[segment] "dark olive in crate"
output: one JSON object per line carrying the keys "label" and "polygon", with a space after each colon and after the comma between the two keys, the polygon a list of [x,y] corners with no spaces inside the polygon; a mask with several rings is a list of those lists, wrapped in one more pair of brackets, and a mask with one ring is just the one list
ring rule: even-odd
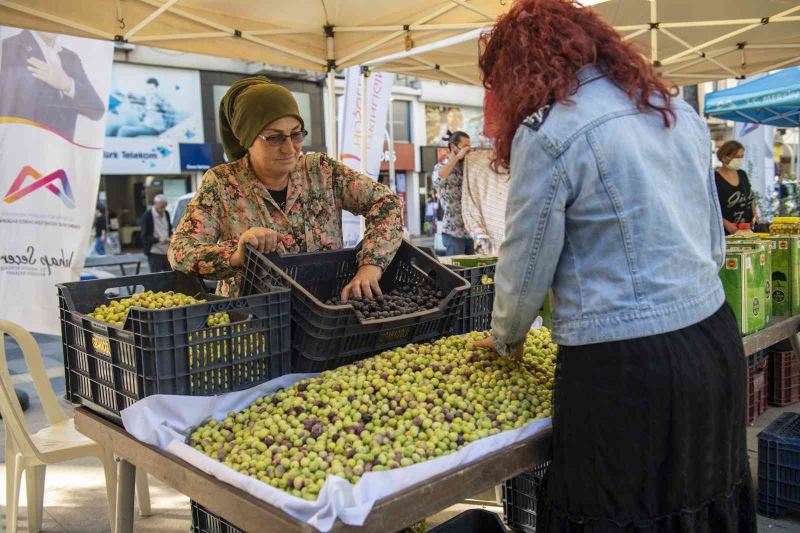
{"label": "dark olive in crate", "polygon": [[383,294],[389,294],[404,287],[432,286],[444,296],[434,308],[374,319],[359,318],[353,305],[331,305],[323,303],[339,296],[343,287],[351,281],[358,269],[357,256],[359,248],[300,254],[278,255],[264,255],[248,247],[241,294],[254,294],[276,286],[292,288],[292,372],[319,372],[354,362],[381,351],[410,343],[427,341],[450,334],[455,326],[469,285],[467,281],[406,241],[403,241],[394,258],[383,274],[380,283]]}
{"label": "dark olive in crate", "polygon": [[325,305],[352,305],[358,318],[362,320],[372,320],[395,317],[420,311],[433,309],[437,308],[444,297],[444,293],[433,285],[424,286],[405,285],[386,294],[372,298],[352,298],[343,303],[339,297],[327,300]]}
{"label": "dark olive in crate", "polygon": [[[275,289],[269,293],[237,298],[223,298],[205,294],[202,280],[179,272],[161,273],[63,284],[58,286],[64,357],[67,398],[74,403],[82,404],[119,423],[120,411],[147,396],[155,394],[209,395],[245,389],[290,372],[290,294],[286,289]],[[89,316],[96,309],[118,299],[121,293],[140,293],[145,291],[181,293],[185,295],[196,295],[207,301],[179,307],[157,309],[129,306],[121,327]]]}

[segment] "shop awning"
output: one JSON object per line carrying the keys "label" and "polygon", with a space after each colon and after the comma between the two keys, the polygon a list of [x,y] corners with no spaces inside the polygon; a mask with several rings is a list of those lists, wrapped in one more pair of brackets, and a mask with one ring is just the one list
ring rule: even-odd
{"label": "shop awning", "polygon": [[[436,79],[474,83],[478,81],[476,35],[469,32],[488,26],[511,6],[513,0],[297,0],[289,2],[272,0],[88,0],[73,2],[49,0],[0,0],[0,24],[118,41],[319,71],[361,64],[380,58],[393,57],[392,61],[380,61],[381,68]],[[640,49],[671,79],[681,84],[745,76],[800,64],[800,0],[608,0],[592,6]],[[396,55],[414,51],[420,52],[403,58]],[[424,47],[441,42],[450,43],[446,46]]]}
{"label": "shop awning", "polygon": [[745,83],[733,88],[719,91],[706,95],[704,112],[708,116],[733,121],[754,123],[784,127],[793,127],[800,126],[800,67],[794,67]]}

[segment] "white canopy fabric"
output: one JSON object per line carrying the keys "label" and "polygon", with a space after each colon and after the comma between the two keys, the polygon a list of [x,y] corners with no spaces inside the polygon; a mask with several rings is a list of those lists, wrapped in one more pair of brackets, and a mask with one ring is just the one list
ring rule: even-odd
{"label": "white canopy fabric", "polygon": [[[490,23],[508,7],[498,0],[296,0],[292,1],[260,0],[111,0],[0,0],[0,24],[105,39],[111,39],[197,53],[229,57],[277,65],[322,71],[328,67],[328,60],[335,60],[337,69],[359,64],[371,59],[440,40]],[[333,39],[326,38],[332,32]]]}
{"label": "white canopy fabric", "polygon": [[[0,0],[0,24],[145,45],[319,71],[370,62],[376,68],[455,82],[478,83],[476,29],[485,27],[510,8],[511,0],[293,0],[224,0]],[[666,76],[681,84],[737,77],[800,64],[800,0],[588,0],[596,9],[627,38],[634,40],[651,59],[661,65]],[[416,50],[414,55],[395,55]],[[444,42],[444,46],[425,47]]]}
{"label": "white canopy fabric", "polygon": [[[800,64],[800,1],[755,0],[611,0],[591,6],[628,39],[637,44],[645,55],[658,66],[666,78],[678,85],[693,84],[708,81],[743,77]],[[486,29],[469,31],[437,43],[393,54],[366,62],[371,68],[458,82],[478,83],[479,77],[477,63],[479,34]]]}

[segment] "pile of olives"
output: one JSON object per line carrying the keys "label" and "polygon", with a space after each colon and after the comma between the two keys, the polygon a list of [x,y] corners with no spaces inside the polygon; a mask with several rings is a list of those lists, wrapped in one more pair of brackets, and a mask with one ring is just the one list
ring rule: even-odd
{"label": "pile of olives", "polygon": [[487,335],[478,332],[441,339],[431,344],[407,345],[295,384],[287,389],[257,400],[240,412],[231,412],[222,420],[212,420],[194,430],[187,441],[196,449],[238,471],[306,500],[315,500],[329,475],[339,476],[354,484],[368,471],[384,471],[420,463],[453,452],[474,441],[510,429],[518,428],[535,419],[552,416],[552,393],[557,346],[552,344],[548,329],[533,330],[526,340],[523,361],[508,360],[473,345]]}
{"label": "pile of olives", "polygon": [[[119,327],[123,327],[130,308],[157,309],[167,309],[205,302],[206,300],[171,291],[163,292],[146,291],[134,294],[130,297],[112,301],[107,304],[100,305],[92,312],[88,316]],[[230,318],[226,312],[213,314],[208,321],[208,326],[217,326],[230,324]]]}
{"label": "pile of olives", "polygon": [[388,293],[371,299],[365,298],[352,298],[343,303],[339,297],[332,298],[326,301],[326,305],[337,305],[350,304],[354,307],[356,315],[360,320],[374,320],[394,317],[437,308],[439,304],[445,295],[442,291],[433,286],[427,285],[414,285],[406,284],[397,287]]}

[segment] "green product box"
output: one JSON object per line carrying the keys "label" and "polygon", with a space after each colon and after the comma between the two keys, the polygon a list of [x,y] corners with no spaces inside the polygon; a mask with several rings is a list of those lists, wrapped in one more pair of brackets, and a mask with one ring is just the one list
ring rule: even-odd
{"label": "green product box", "polygon": [[764,281],[764,320],[765,326],[769,324],[773,316],[779,316],[774,314],[774,308],[772,284],[772,249],[775,243],[756,238],[754,239],[736,239],[729,237],[727,239],[727,248],[742,248],[759,250],[766,255],[758,260],[758,266],[764,269],[763,277]]}
{"label": "green product box", "polygon": [[461,267],[474,267],[492,265],[496,264],[498,260],[497,256],[487,255],[463,255],[461,256],[453,256],[449,257],[451,265]]}
{"label": "green product box", "polygon": [[727,301],[733,309],[742,335],[748,335],[762,329],[765,325],[764,300],[766,265],[766,255],[762,250],[749,247],[732,247],[727,250],[724,264],[720,272],[720,277],[724,287]]}
{"label": "green product box", "polygon": [[770,236],[763,239],[772,244],[772,269],[771,278],[773,309],[773,315],[784,317],[800,314],[800,237],[794,236]]}

